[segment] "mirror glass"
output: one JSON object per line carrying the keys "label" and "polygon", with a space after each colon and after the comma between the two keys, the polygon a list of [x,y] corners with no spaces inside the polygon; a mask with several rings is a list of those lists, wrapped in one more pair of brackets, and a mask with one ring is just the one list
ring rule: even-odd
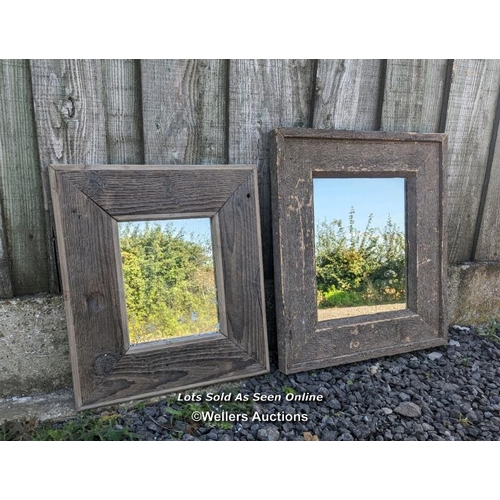
{"label": "mirror glass", "polygon": [[189,335],[218,331],[218,313],[210,219],[206,218],[160,221],[118,222],[119,234],[130,345],[167,339]]}
{"label": "mirror glass", "polygon": [[318,321],[369,314],[406,308],[406,254],[405,231],[405,180],[401,178],[314,178],[313,182]]}

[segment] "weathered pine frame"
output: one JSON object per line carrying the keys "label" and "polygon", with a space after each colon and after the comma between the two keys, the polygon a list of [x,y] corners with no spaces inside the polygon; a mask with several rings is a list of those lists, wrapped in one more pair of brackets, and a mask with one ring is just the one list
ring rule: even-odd
{"label": "weathered pine frame", "polygon": [[[272,132],[270,144],[275,280],[279,367],[286,374],[446,344],[447,332],[446,307],[446,172],[447,136],[443,134],[427,134],[306,130],[302,129],[278,129]],[[317,310],[314,241],[313,178],[332,178],[337,177],[405,177],[406,195],[407,296],[407,309],[318,322]]]}
{"label": "weathered pine frame", "polygon": [[[76,405],[79,410],[141,397],[152,396],[269,372],[269,363],[264,303],[260,226],[256,167],[251,165],[224,166],[153,166],[67,165],[50,167],[50,179],[54,208],[61,273],[67,316]],[[117,223],[121,221],[183,218],[210,217],[211,221],[220,324],[220,332],[130,346],[128,333]]]}

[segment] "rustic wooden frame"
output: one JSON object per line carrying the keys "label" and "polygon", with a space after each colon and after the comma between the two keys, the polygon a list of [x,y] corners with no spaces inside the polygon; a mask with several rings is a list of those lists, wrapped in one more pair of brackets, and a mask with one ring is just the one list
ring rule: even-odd
{"label": "rustic wooden frame", "polygon": [[[278,129],[272,132],[270,144],[275,281],[279,369],[287,374],[436,346],[445,344],[447,337],[446,303],[446,170],[447,134],[428,134],[307,130],[303,129]],[[313,177],[404,177],[406,181],[407,309],[319,322],[317,314],[314,242]]]}
{"label": "rustic wooden frame", "polygon": [[[251,165],[226,166],[152,166],[67,165],[50,167],[50,179],[54,208],[58,247],[68,326],[76,405],[80,410],[136,398],[156,395],[266,373],[269,368],[264,302],[261,244],[256,167]],[[117,221],[145,220],[211,217],[212,234],[219,307],[220,332],[129,346]]]}

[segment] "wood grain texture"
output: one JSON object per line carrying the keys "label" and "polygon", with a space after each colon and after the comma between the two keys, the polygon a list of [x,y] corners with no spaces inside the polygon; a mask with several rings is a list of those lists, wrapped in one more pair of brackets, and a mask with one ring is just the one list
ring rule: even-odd
{"label": "wood grain texture", "polygon": [[226,163],[226,91],[227,63],[222,60],[141,60],[141,67],[145,162],[149,164],[215,164]]}
{"label": "wood grain texture", "polygon": [[104,109],[106,121],[106,136],[108,159],[109,164],[139,164],[144,163],[142,128],[142,107],[140,81],[140,66],[138,60],[124,59],[111,59],[101,61],[104,98]]}
{"label": "wood grain texture", "polygon": [[[275,248],[280,248],[274,255],[279,361],[280,369],[286,373],[327,366],[355,360],[366,359],[376,352],[384,354],[401,352],[423,345],[440,345],[446,337],[446,285],[445,264],[446,248],[444,212],[446,195],[444,162],[447,137],[442,134],[413,134],[393,133],[278,130],[274,132],[271,144],[273,203],[273,232]],[[380,313],[369,316],[319,322],[317,318],[312,182],[314,177],[403,177],[407,179],[407,229],[409,249],[407,254],[408,266],[408,310]],[[354,337],[367,328],[375,328],[370,323],[376,323],[376,335],[367,333],[362,343]],[[408,324],[408,317],[416,318]]]}
{"label": "wood grain texture", "polygon": [[496,104],[500,85],[500,60],[457,60],[454,64],[445,132],[449,134],[449,201],[448,218],[449,264],[468,261],[471,255],[481,193],[485,175]]}
{"label": "wood grain texture", "polygon": [[265,373],[269,371],[232,341],[220,334],[204,335],[187,342],[164,344],[163,348],[154,350],[136,351],[132,348],[120,359],[111,372],[80,409],[103,405],[107,402],[125,401],[135,398],[140,398],[209,385],[215,382],[224,382]]}
{"label": "wood grain texture", "polygon": [[152,214],[177,214],[204,213],[213,215],[224,205],[241,182],[247,178],[252,167],[244,166],[240,169],[223,166],[211,168],[196,165],[191,168],[173,169],[168,166],[152,170],[139,167],[117,166],[101,170],[80,166],[78,170],[66,171],[61,175],[88,196],[111,216],[131,216],[135,218]]}
{"label": "wood grain texture", "polygon": [[363,360],[418,350],[446,344],[446,338],[438,337],[435,333],[418,315],[407,310],[391,313],[379,313],[367,316],[358,316],[355,322],[340,325],[333,331],[327,328],[319,329],[300,353],[290,372],[293,373],[301,371],[357,362]]}
{"label": "wood grain texture", "polygon": [[369,141],[362,141],[354,139],[347,139],[337,146],[336,150],[332,151],[330,139],[313,139],[305,138],[300,141],[291,141],[288,150],[299,156],[301,148],[307,148],[308,156],[302,160],[304,168],[313,168],[315,177],[367,177],[371,172],[380,177],[396,177],[399,172],[403,176],[411,173],[415,173],[421,168],[421,162],[425,159],[425,155],[433,155],[432,145],[419,143],[422,153],[414,154],[414,144],[407,142],[396,143],[397,147],[390,141],[377,143]]}
{"label": "wood grain texture", "polygon": [[381,65],[381,61],[368,59],[362,60],[335,59],[333,60],[319,60],[317,67],[313,127],[318,128],[353,130],[375,130],[377,126],[377,115]]}
{"label": "wood grain texture", "polygon": [[422,164],[416,176],[416,196],[415,205],[408,207],[408,212],[413,211],[415,218],[409,221],[412,227],[407,229],[408,234],[412,231],[416,232],[416,291],[417,303],[414,312],[418,313],[423,322],[430,327],[435,336],[446,336],[448,326],[445,322],[446,314],[446,267],[444,263],[447,257],[445,250],[447,243],[445,236],[444,205],[446,197],[445,178],[446,167],[442,163],[442,156],[443,146],[431,142],[429,150],[423,158]]}
{"label": "wood grain texture", "polygon": [[290,165],[290,155],[284,135],[277,129],[270,142],[273,231],[275,284],[277,333],[279,369],[285,373],[291,370],[308,338],[316,330],[317,316],[317,297],[314,245],[314,235],[313,178],[311,166],[296,168]]}
{"label": "wood grain texture", "polygon": [[[269,368],[265,319],[256,171],[256,166],[139,166],[74,165],[70,166],[54,166],[50,169],[69,332],[77,407],[81,409],[123,400],[225,381],[266,372]],[[217,298],[224,301],[218,312],[223,314],[221,333],[189,337],[130,347],[128,340],[117,225],[112,216],[137,216],[149,210],[154,213],[179,213],[183,206],[191,212],[206,208],[211,205],[216,223],[214,246],[218,285],[223,283],[223,293]],[[218,200],[223,192],[227,199]],[[214,209],[213,202],[216,198],[219,202]],[[166,197],[165,188],[172,190]]]}
{"label": "wood grain texture", "polygon": [[500,261],[500,163],[500,134],[494,139],[495,143],[495,149],[492,161],[491,172],[485,202],[478,239],[474,260],[482,262]]}
{"label": "wood grain texture", "polygon": [[416,175],[414,176],[409,176],[405,178],[405,192],[404,196],[405,206],[405,235],[406,281],[406,307],[412,311],[416,311],[418,306],[418,290],[414,283],[416,282],[418,274],[417,266],[418,258],[418,243],[416,227],[418,223],[417,193],[418,185]]}
{"label": "wood grain texture", "polygon": [[377,142],[381,140],[386,140],[397,143],[408,142],[419,142],[430,143],[428,142],[442,143],[444,139],[443,134],[437,133],[422,134],[409,132],[400,132],[396,133],[387,131],[353,131],[304,129],[280,128],[279,133],[285,138],[312,139],[334,139],[363,140]]}
{"label": "wood grain texture", "polygon": [[[225,306],[227,330],[227,336],[241,347],[263,366],[269,367],[269,363],[265,327],[265,319],[264,284],[262,270],[262,251],[259,231],[258,190],[256,171],[253,170],[224,205],[218,213],[218,222],[220,230],[222,270],[224,282]],[[244,232],[240,228],[247,228]]]}
{"label": "wood grain texture", "polygon": [[123,352],[127,352],[130,347],[130,337],[128,325],[127,306],[125,290],[125,277],[123,269],[122,253],[120,243],[120,232],[118,222],[115,218],[111,221],[113,234],[112,248],[114,252],[114,260],[116,264],[117,286],[118,296],[118,300],[121,318],[120,320],[123,344],[122,344],[121,348]]}
{"label": "wood grain texture", "polygon": [[10,271],[10,262],[7,250],[7,241],[5,231],[5,227],[2,207],[2,203],[0,203],[0,298],[10,298],[13,296],[12,287],[12,283]]}
{"label": "wood grain texture", "polygon": [[110,365],[117,362],[124,353],[123,317],[120,305],[120,286],[118,281],[116,255],[113,247],[115,228],[113,219],[95,203],[60,175],[55,175],[52,184],[57,204],[56,218],[61,271],[64,278],[63,283],[68,319],[68,328],[75,386],[75,396],[78,406],[87,400],[108,373]]}
{"label": "wood grain texture", "polygon": [[439,132],[440,119],[446,76],[447,60],[388,60],[382,112],[382,130],[393,131],[403,131],[425,133]]}
{"label": "wood grain texture", "polygon": [[215,214],[211,219],[211,224],[212,250],[214,262],[214,267],[218,314],[219,326],[219,332],[223,332],[224,335],[227,336],[228,329],[226,307],[226,296],[224,280],[222,256],[222,247],[220,223],[218,214]]}
{"label": "wood grain texture", "polygon": [[272,248],[268,145],[268,132],[277,127],[311,127],[314,63],[310,60],[231,60],[229,78],[229,163],[257,163],[259,178],[259,196],[261,208],[262,236],[264,259],[264,271],[266,279],[272,279]]}
{"label": "wood grain texture", "polygon": [[44,193],[50,268],[50,287],[52,292],[57,292],[59,288],[57,265],[55,251],[50,251],[54,246],[54,225],[47,169],[50,164],[103,163],[107,161],[105,116],[103,103],[101,62],[96,60],[31,60],[31,74],[39,153]]}
{"label": "wood grain texture", "polygon": [[499,243],[500,245],[500,225],[498,219],[498,215],[500,208],[499,196],[500,180],[500,95],[499,95],[490,145],[487,168],[485,174],[485,180],[483,184],[481,201],[479,206],[478,217],[476,227],[475,240],[473,245],[472,256],[472,261],[487,262],[498,261],[500,258]]}
{"label": "wood grain texture", "polygon": [[[0,60],[0,176],[5,225],[5,240],[1,242],[4,258],[0,257],[0,282],[5,284],[0,289],[0,296],[19,295],[49,291],[49,276],[46,233],[43,208],[44,204],[38,155],[29,69],[29,62],[25,60]],[[8,281],[6,277],[5,262],[10,257],[12,289],[10,294]]]}

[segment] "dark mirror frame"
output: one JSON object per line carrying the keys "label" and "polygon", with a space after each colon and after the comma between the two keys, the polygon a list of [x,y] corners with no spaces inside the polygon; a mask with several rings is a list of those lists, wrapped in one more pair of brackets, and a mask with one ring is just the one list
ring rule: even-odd
{"label": "dark mirror frame", "polygon": [[[50,178],[54,209],[61,276],[65,301],[76,404],[79,410],[132,399],[152,396],[267,373],[269,366],[266,326],[260,226],[256,167],[252,165],[193,166],[95,165],[60,165],[50,167]],[[129,342],[117,222],[119,221],[210,217],[211,221],[220,326],[220,332],[204,334],[130,346]]]}
{"label": "dark mirror frame", "polygon": [[[379,132],[330,131],[306,129],[276,129],[270,135],[273,240],[279,367],[286,374],[443,345],[447,340],[446,293],[447,248],[446,243],[446,196],[447,182],[446,169],[447,135]],[[313,192],[313,178],[347,178],[405,177],[407,282],[406,309],[318,322],[317,313]]]}

